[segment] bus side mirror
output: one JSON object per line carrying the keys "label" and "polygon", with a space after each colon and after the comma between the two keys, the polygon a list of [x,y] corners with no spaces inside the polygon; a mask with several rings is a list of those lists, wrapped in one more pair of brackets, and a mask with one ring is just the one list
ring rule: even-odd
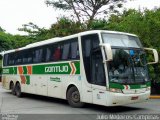
{"label": "bus side mirror", "polygon": [[110,44],[106,43],[104,44],[99,45],[104,48],[107,58],[107,59],[102,62],[104,63],[108,61],[112,61],[113,59],[112,50]]}
{"label": "bus side mirror", "polygon": [[148,64],[153,64],[158,63],[159,57],[158,58],[158,53],[156,49],[148,48],[144,48],[144,50],[152,51],[154,56],[154,62],[150,62],[146,64],[150,65]]}

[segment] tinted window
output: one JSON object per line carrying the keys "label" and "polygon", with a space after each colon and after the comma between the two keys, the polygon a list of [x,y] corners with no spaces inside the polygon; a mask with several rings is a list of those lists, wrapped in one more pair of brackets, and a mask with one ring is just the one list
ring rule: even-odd
{"label": "tinted window", "polygon": [[74,38],[72,39],[68,39],[68,40],[56,43],[53,44],[48,46],[45,46],[46,52],[45,50],[46,54],[45,58],[46,62],[54,61],[69,60],[75,59],[79,59],[79,53],[78,42],[78,38]]}
{"label": "tinted window", "polygon": [[45,51],[46,53],[45,61],[47,62],[51,61],[51,57],[52,49],[51,50],[49,46],[48,45]]}
{"label": "tinted window", "polygon": [[59,43],[54,46],[53,56],[51,57],[53,57],[53,61],[57,61],[61,60],[62,48],[62,47],[61,43]]}
{"label": "tinted window", "polygon": [[72,45],[68,42],[69,43],[64,43],[63,46],[62,59],[63,60],[65,60],[69,59],[70,55],[69,57],[70,53],[70,45]]}
{"label": "tinted window", "polygon": [[29,49],[31,50],[24,50],[23,53],[24,53],[23,56],[23,63],[21,64],[29,64],[33,62],[33,49]]}
{"label": "tinted window", "polygon": [[18,65],[23,64],[22,60],[23,62],[23,51],[17,51],[19,52],[15,52],[15,64]]}
{"label": "tinted window", "polygon": [[4,57],[3,62],[3,66],[7,66],[8,64],[8,54],[5,54]]}
{"label": "tinted window", "polygon": [[112,45],[110,46],[117,46],[124,47],[128,47],[141,48],[142,46],[138,38],[138,37],[126,35],[120,34],[115,34],[107,33],[103,33],[102,36],[104,43],[108,43]]}
{"label": "tinted window", "polygon": [[15,63],[14,58],[14,53],[10,53],[9,56],[8,60],[8,64],[9,66],[14,65],[14,61]]}
{"label": "tinted window", "polygon": [[91,63],[91,59],[92,61],[91,56],[91,52],[92,50],[97,48],[99,45],[99,39],[97,34],[93,34],[91,35],[82,36],[81,38],[82,44],[82,48],[83,58],[85,71],[87,79],[89,83],[92,83],[92,76],[91,78],[92,73],[91,66],[92,68]]}
{"label": "tinted window", "polygon": [[33,61],[34,63],[38,63],[42,62],[43,53],[43,49],[41,48],[36,48],[33,53]]}
{"label": "tinted window", "polygon": [[11,65],[16,65],[31,64],[45,62],[59,61],[66,60],[79,59],[79,51],[78,42],[78,38],[74,38],[72,39],[68,39],[68,40],[55,43],[54,43],[50,45],[46,45],[38,47],[25,50],[19,51],[13,53],[5,54],[4,57],[4,63],[3,61],[4,66]]}
{"label": "tinted window", "polygon": [[72,42],[71,43],[71,59],[78,59],[79,58],[79,54],[78,41],[74,41]]}

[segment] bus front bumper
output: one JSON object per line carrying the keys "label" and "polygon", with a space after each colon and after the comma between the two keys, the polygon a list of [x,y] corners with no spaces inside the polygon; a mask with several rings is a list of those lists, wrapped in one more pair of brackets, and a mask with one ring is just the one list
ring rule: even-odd
{"label": "bus front bumper", "polygon": [[143,102],[149,100],[150,95],[150,91],[145,91],[144,93],[130,94],[118,93],[108,92],[107,99],[107,106],[116,106],[129,104],[134,103]]}

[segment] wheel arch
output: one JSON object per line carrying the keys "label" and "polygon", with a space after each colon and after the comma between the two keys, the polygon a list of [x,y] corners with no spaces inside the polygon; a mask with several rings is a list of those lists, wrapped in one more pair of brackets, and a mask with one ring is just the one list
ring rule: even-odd
{"label": "wheel arch", "polygon": [[17,80],[15,84],[16,85],[19,83],[20,84],[19,80],[18,82]]}
{"label": "wheel arch", "polygon": [[9,85],[9,89],[11,89],[11,85],[13,82],[14,86],[18,84],[19,83],[20,84],[19,80],[18,82],[17,80],[15,84],[13,81],[14,80],[11,80]]}
{"label": "wheel arch", "polygon": [[79,92],[80,92],[79,88],[74,84],[69,84],[66,90],[66,95],[65,93],[66,96],[65,97],[67,100],[67,94],[68,90],[72,87],[76,87]]}
{"label": "wheel arch", "polygon": [[13,83],[14,84],[13,80],[11,80],[9,86],[9,90],[11,90],[11,84]]}

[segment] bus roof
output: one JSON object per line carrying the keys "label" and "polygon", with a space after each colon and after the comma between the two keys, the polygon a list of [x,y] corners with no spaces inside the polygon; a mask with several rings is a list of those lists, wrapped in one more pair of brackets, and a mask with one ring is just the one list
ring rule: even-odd
{"label": "bus roof", "polygon": [[128,35],[137,37],[136,35],[128,33],[115,31],[101,30],[89,30],[91,31],[86,31],[71,35],[63,37],[57,37],[46,40],[45,40],[38,42],[32,43],[20,48],[10,50],[6,51],[2,51],[0,54],[1,55],[3,56],[4,54],[13,52],[18,51],[25,49],[32,48],[40,46],[49,44],[54,42],[58,42],[65,39],[67,40],[68,39],[80,36],[92,34],[97,33],[106,33],[119,34]]}

